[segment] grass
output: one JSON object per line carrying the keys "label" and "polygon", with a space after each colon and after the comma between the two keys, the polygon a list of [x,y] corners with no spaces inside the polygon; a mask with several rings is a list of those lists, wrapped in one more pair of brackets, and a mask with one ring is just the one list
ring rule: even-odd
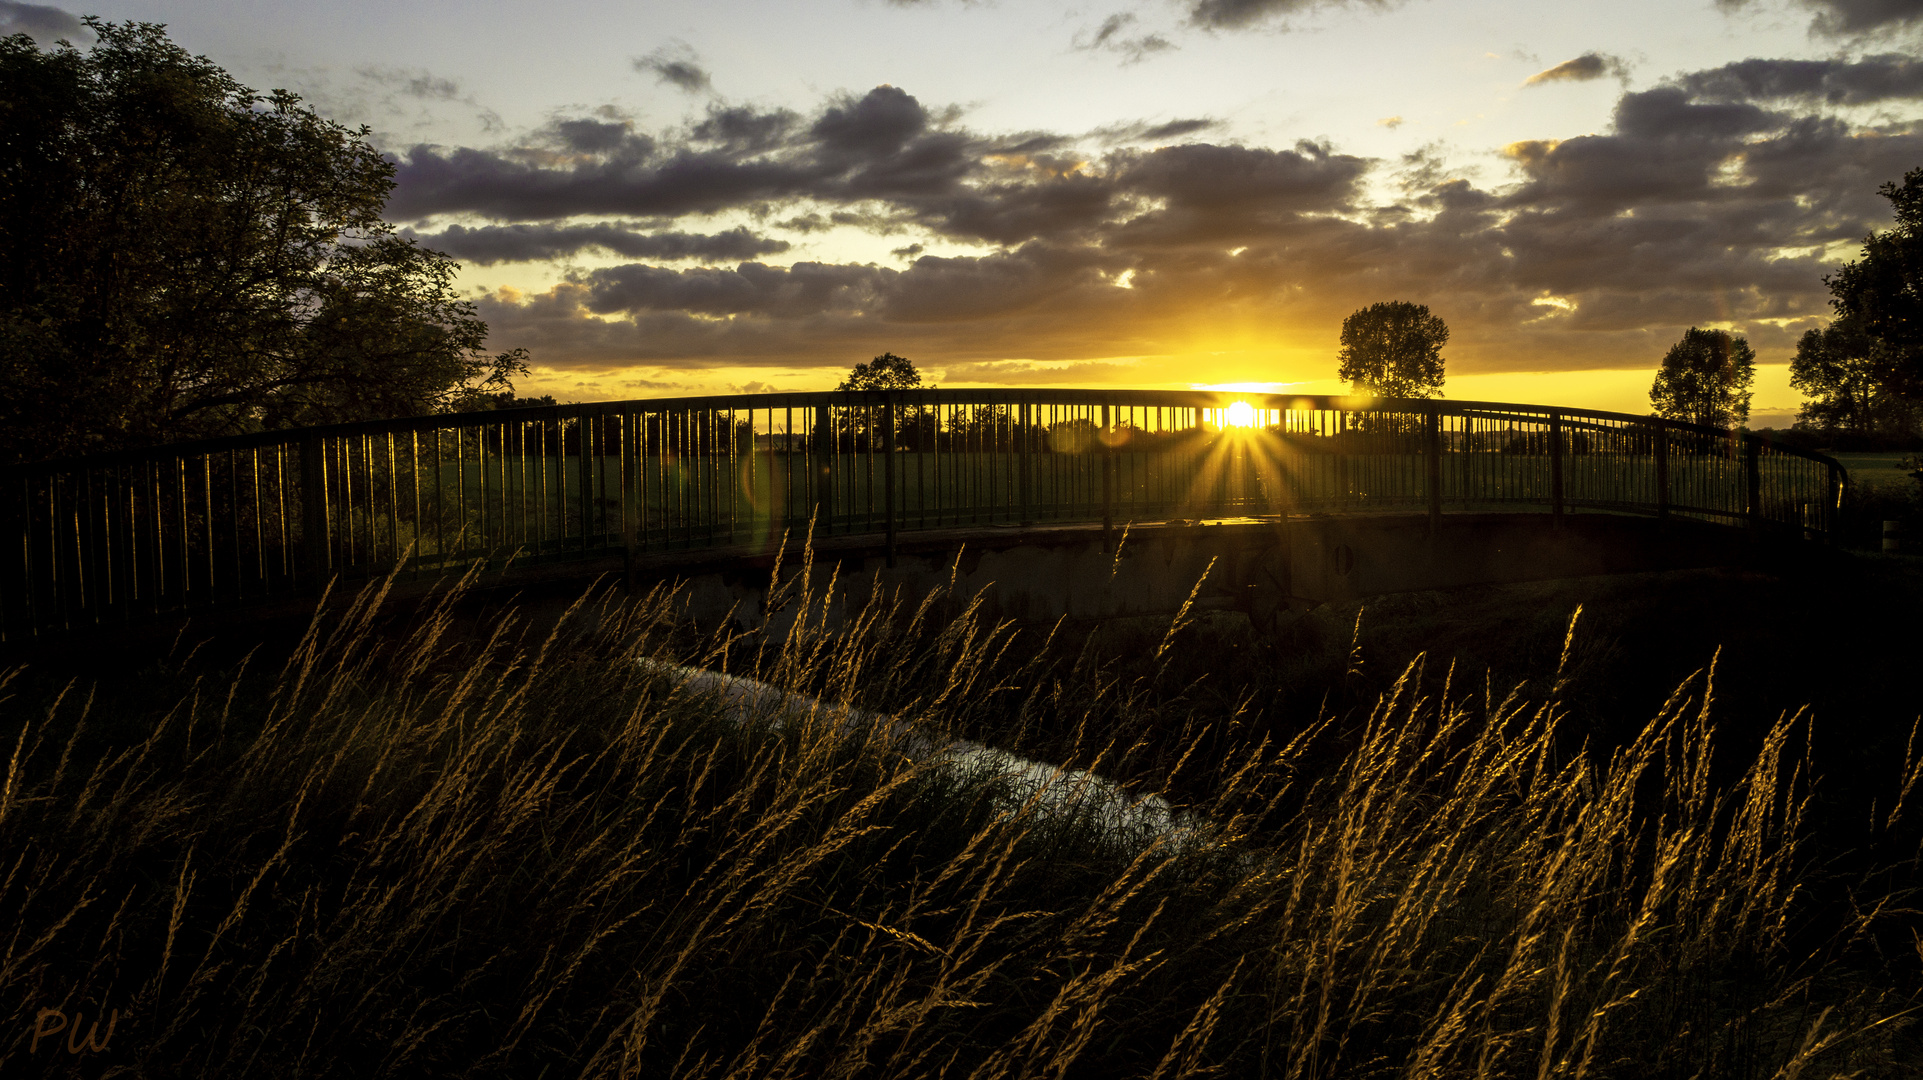
{"label": "grass", "polygon": [[[1534,611],[1524,679],[1452,655],[1446,611],[1403,620],[1444,648],[1402,664],[1390,617],[1325,607],[1266,637],[1227,616],[1084,627],[991,625],[952,597],[858,612],[841,628],[807,624],[785,641],[703,638],[670,622],[671,597],[584,596],[550,631],[511,619],[467,625],[457,590],[403,625],[390,621],[372,590],[278,656],[173,655],[129,679],[95,685],[15,670],[0,715],[0,883],[1,1076],[1191,1077],[1202,1076],[1776,1077],[1916,1075],[1918,783],[1923,745],[1856,770],[1877,796],[1849,839],[1823,818],[1820,727],[1807,712],[1725,717],[1726,668],[1686,672],[1633,724],[1598,727],[1589,713],[1638,705],[1588,687],[1615,663],[1609,627],[1547,614],[1541,593],[1496,598],[1496,612]],[[838,712],[880,708],[935,732],[977,737],[1164,793],[1209,824],[1205,842],[1181,844],[1050,813],[996,772],[913,758]],[[826,702],[815,723],[746,725],[638,658],[723,667]],[[43,1010],[118,1018],[107,1049],[77,1054],[30,1036]],[[801,574],[781,599],[813,611]]]}
{"label": "grass", "polygon": [[1860,487],[1879,491],[1890,490],[1907,491],[1917,486],[1910,474],[1911,469],[1902,466],[1904,460],[1914,460],[1918,455],[1914,453],[1892,452],[1837,452],[1830,455],[1838,460],[1849,472],[1851,482]]}

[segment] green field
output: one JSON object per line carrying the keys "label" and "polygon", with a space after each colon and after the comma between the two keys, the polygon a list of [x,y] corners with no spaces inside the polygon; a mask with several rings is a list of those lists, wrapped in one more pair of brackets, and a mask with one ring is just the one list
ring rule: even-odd
{"label": "green field", "polygon": [[1907,470],[1900,467],[1903,460],[1917,458],[1917,454],[1897,452],[1839,452],[1831,455],[1848,469],[1852,483],[1862,489],[1872,490],[1899,489],[1914,483]]}

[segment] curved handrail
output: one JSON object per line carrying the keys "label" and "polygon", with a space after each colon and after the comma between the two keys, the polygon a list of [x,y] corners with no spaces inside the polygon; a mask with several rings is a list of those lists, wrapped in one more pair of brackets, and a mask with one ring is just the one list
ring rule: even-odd
{"label": "curved handrail", "polygon": [[[804,391],[634,399],[518,407],[512,409],[439,413],[254,432],[107,451],[10,466],[12,472],[49,472],[101,463],[256,448],[286,443],[294,436],[327,438],[367,434],[401,433],[480,424],[508,416],[531,421],[679,409],[762,409],[773,405],[851,407],[878,404],[892,397],[898,402],[985,405],[1064,403],[1145,407],[1174,405],[1218,410],[1240,401],[1258,409],[1406,413],[1440,410],[1443,415],[1526,415],[1656,425],[1677,433],[1690,432],[1719,438],[1766,439],[1754,433],[1647,415],[1559,406],[1446,399],[1386,398],[1351,395],[1303,395],[1204,390],[1017,389],[1013,388],[944,389],[931,388],[890,391]],[[1774,450],[1842,467],[1827,454],[1779,445]]]}
{"label": "curved handrail", "polygon": [[786,532],[874,533],[891,553],[897,532],[957,525],[1135,521],[1397,508],[1427,511],[1530,507],[1558,514],[1587,510],[1673,515],[1823,536],[1831,527],[1845,473],[1833,459],[1738,432],[1647,416],[1531,404],[1229,392],[1080,389],[922,390],[773,393],[631,400],[413,417],[254,433],[11,467],[0,486],[0,639],[36,636],[105,621],[234,604],[315,589],[326,578],[402,571],[426,577],[519,553],[517,564],[776,541]]}

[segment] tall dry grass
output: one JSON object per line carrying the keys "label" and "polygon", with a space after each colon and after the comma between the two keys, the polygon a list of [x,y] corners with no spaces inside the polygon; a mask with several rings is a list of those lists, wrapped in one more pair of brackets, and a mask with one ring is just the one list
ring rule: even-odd
{"label": "tall dry grass", "polygon": [[[1902,957],[1872,954],[1909,902],[1893,885],[1845,910],[1806,899],[1819,862],[1800,843],[1812,783],[1802,717],[1777,722],[1733,784],[1717,780],[1710,676],[1686,685],[1634,740],[1599,763],[1567,751],[1556,694],[1531,702],[1412,666],[1370,709],[1247,746],[1219,737],[1235,716],[1174,716],[1148,692],[1165,654],[1126,669],[1070,660],[942,595],[914,608],[878,603],[836,625],[803,573],[779,597],[802,616],[783,640],[697,639],[672,623],[673,597],[592,594],[541,635],[504,620],[483,637],[461,631],[457,589],[398,633],[381,630],[379,589],[312,629],[290,655],[210,677],[155,715],[101,716],[88,687],[6,702],[0,818],[0,1076],[1152,1077],[1757,1077],[1913,1075]],[[1080,703],[1102,722],[1049,732],[1061,760],[1188,796],[1204,839],[1117,833],[1089,815],[1063,814],[995,772],[911,756],[848,710],[875,705],[935,732],[1062,726]],[[743,721],[638,658],[724,666],[825,703],[806,723]],[[30,1047],[37,1016],[118,1017],[107,1049],[70,1055],[64,1035]],[[1914,759],[1891,779],[1906,794],[1920,775]]]}

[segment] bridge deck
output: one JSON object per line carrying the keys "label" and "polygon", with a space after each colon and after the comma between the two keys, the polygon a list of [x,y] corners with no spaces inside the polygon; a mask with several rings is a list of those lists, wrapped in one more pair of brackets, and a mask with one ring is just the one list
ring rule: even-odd
{"label": "bridge deck", "polygon": [[[1774,446],[1760,438],[1659,419],[1521,404],[1067,390],[786,394],[600,403],[269,432],[10,469],[0,492],[0,642],[63,635],[85,627],[231,609],[315,594],[327,581],[377,578],[398,567],[408,582],[465,572],[478,560],[531,581],[552,564],[571,577],[597,566],[643,567],[728,562],[810,532],[819,552],[856,550],[878,537],[885,553],[948,545],[960,530],[1003,527],[1120,530],[1128,522],[1417,512],[1432,524],[1469,512],[1539,511],[1556,521],[1586,509],[1735,524],[1750,532],[1821,538],[1830,527],[1845,474],[1832,459]],[[1253,425],[1223,427],[1233,402],[1251,405]]]}

